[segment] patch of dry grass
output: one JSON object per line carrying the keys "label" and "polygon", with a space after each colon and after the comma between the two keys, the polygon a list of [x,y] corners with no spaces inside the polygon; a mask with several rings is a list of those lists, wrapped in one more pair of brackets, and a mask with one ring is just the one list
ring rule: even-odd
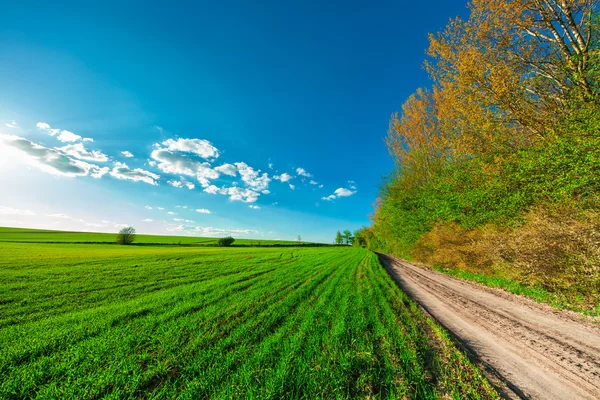
{"label": "patch of dry grass", "polygon": [[531,210],[524,216],[523,223],[515,227],[501,227],[488,225],[475,229],[468,229],[453,223],[439,225],[421,238],[415,247],[412,256],[417,260],[431,266],[439,266],[456,270],[478,273],[509,279],[525,285],[540,287],[552,293],[575,296],[578,303],[584,303],[589,309],[596,309],[600,303],[600,214],[595,206],[595,200],[577,201],[550,206],[540,206]]}

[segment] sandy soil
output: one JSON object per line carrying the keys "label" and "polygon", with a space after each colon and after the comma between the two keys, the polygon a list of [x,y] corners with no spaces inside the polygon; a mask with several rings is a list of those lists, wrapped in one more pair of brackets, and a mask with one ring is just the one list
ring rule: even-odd
{"label": "sandy soil", "polygon": [[500,290],[488,288],[416,266],[396,258],[380,254],[380,259],[399,286],[450,332],[460,345],[482,369],[501,394],[507,398],[542,399],[600,399],[600,326],[578,317],[575,313],[561,312]]}

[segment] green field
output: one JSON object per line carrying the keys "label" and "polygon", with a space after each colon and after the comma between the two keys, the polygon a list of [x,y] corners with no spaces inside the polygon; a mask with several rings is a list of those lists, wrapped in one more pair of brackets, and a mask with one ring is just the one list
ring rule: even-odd
{"label": "green field", "polygon": [[121,246],[108,244],[22,243],[4,241],[0,243],[0,398],[60,398],[83,399],[110,398],[273,398],[494,398],[498,397],[480,373],[429,318],[394,284],[371,251],[346,247],[263,247]]}
{"label": "green field", "polygon": [[[117,233],[96,233],[63,231],[0,227],[0,242],[44,243],[109,243],[114,244],[116,241]],[[137,234],[135,244],[140,245],[156,244],[159,245],[216,245],[218,238],[214,238],[193,236],[169,236],[149,235]],[[275,246],[284,245],[292,245],[297,246],[298,242],[277,240],[243,239],[237,238],[234,245],[247,245],[262,246],[271,245]]]}

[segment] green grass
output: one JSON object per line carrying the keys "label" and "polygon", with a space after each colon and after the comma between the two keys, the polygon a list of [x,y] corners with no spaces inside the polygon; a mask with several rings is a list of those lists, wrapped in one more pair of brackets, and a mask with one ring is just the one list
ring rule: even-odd
{"label": "green grass", "polygon": [[187,398],[408,398],[498,398],[487,382],[431,320],[393,283],[373,253],[363,249],[336,247],[231,248],[162,246],[121,246],[97,244],[61,244],[0,242],[0,398]]}
{"label": "green grass", "polygon": [[[0,227],[0,242],[46,243],[115,243],[117,234],[107,233],[97,233],[62,231]],[[142,245],[152,244],[173,245],[216,245],[218,238],[212,238],[192,236],[165,236],[137,234],[135,244]],[[234,245],[257,246],[267,246],[292,245],[297,246],[298,242],[275,240],[247,239],[242,239],[236,238]],[[312,243],[306,243],[307,246]]]}
{"label": "green grass", "polygon": [[432,269],[461,279],[477,282],[489,287],[503,289],[511,293],[528,297],[540,303],[550,305],[558,309],[579,312],[591,316],[600,316],[600,304],[597,305],[596,309],[591,309],[586,298],[582,296],[557,292],[550,292],[539,286],[529,285],[525,285],[506,278],[447,268],[437,266]]}

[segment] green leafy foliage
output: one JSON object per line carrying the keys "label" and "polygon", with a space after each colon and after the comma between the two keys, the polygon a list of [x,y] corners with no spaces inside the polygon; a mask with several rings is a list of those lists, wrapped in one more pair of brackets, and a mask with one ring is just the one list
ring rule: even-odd
{"label": "green leafy foliage", "polygon": [[227,237],[226,237],[218,239],[217,244],[219,246],[225,246],[225,247],[229,246],[234,243],[235,239],[233,237],[229,236]]}
{"label": "green leafy foliage", "polygon": [[118,234],[116,240],[116,244],[127,245],[131,244],[135,241],[136,237],[136,232],[134,228],[132,227],[126,227],[122,229],[121,229]]}

